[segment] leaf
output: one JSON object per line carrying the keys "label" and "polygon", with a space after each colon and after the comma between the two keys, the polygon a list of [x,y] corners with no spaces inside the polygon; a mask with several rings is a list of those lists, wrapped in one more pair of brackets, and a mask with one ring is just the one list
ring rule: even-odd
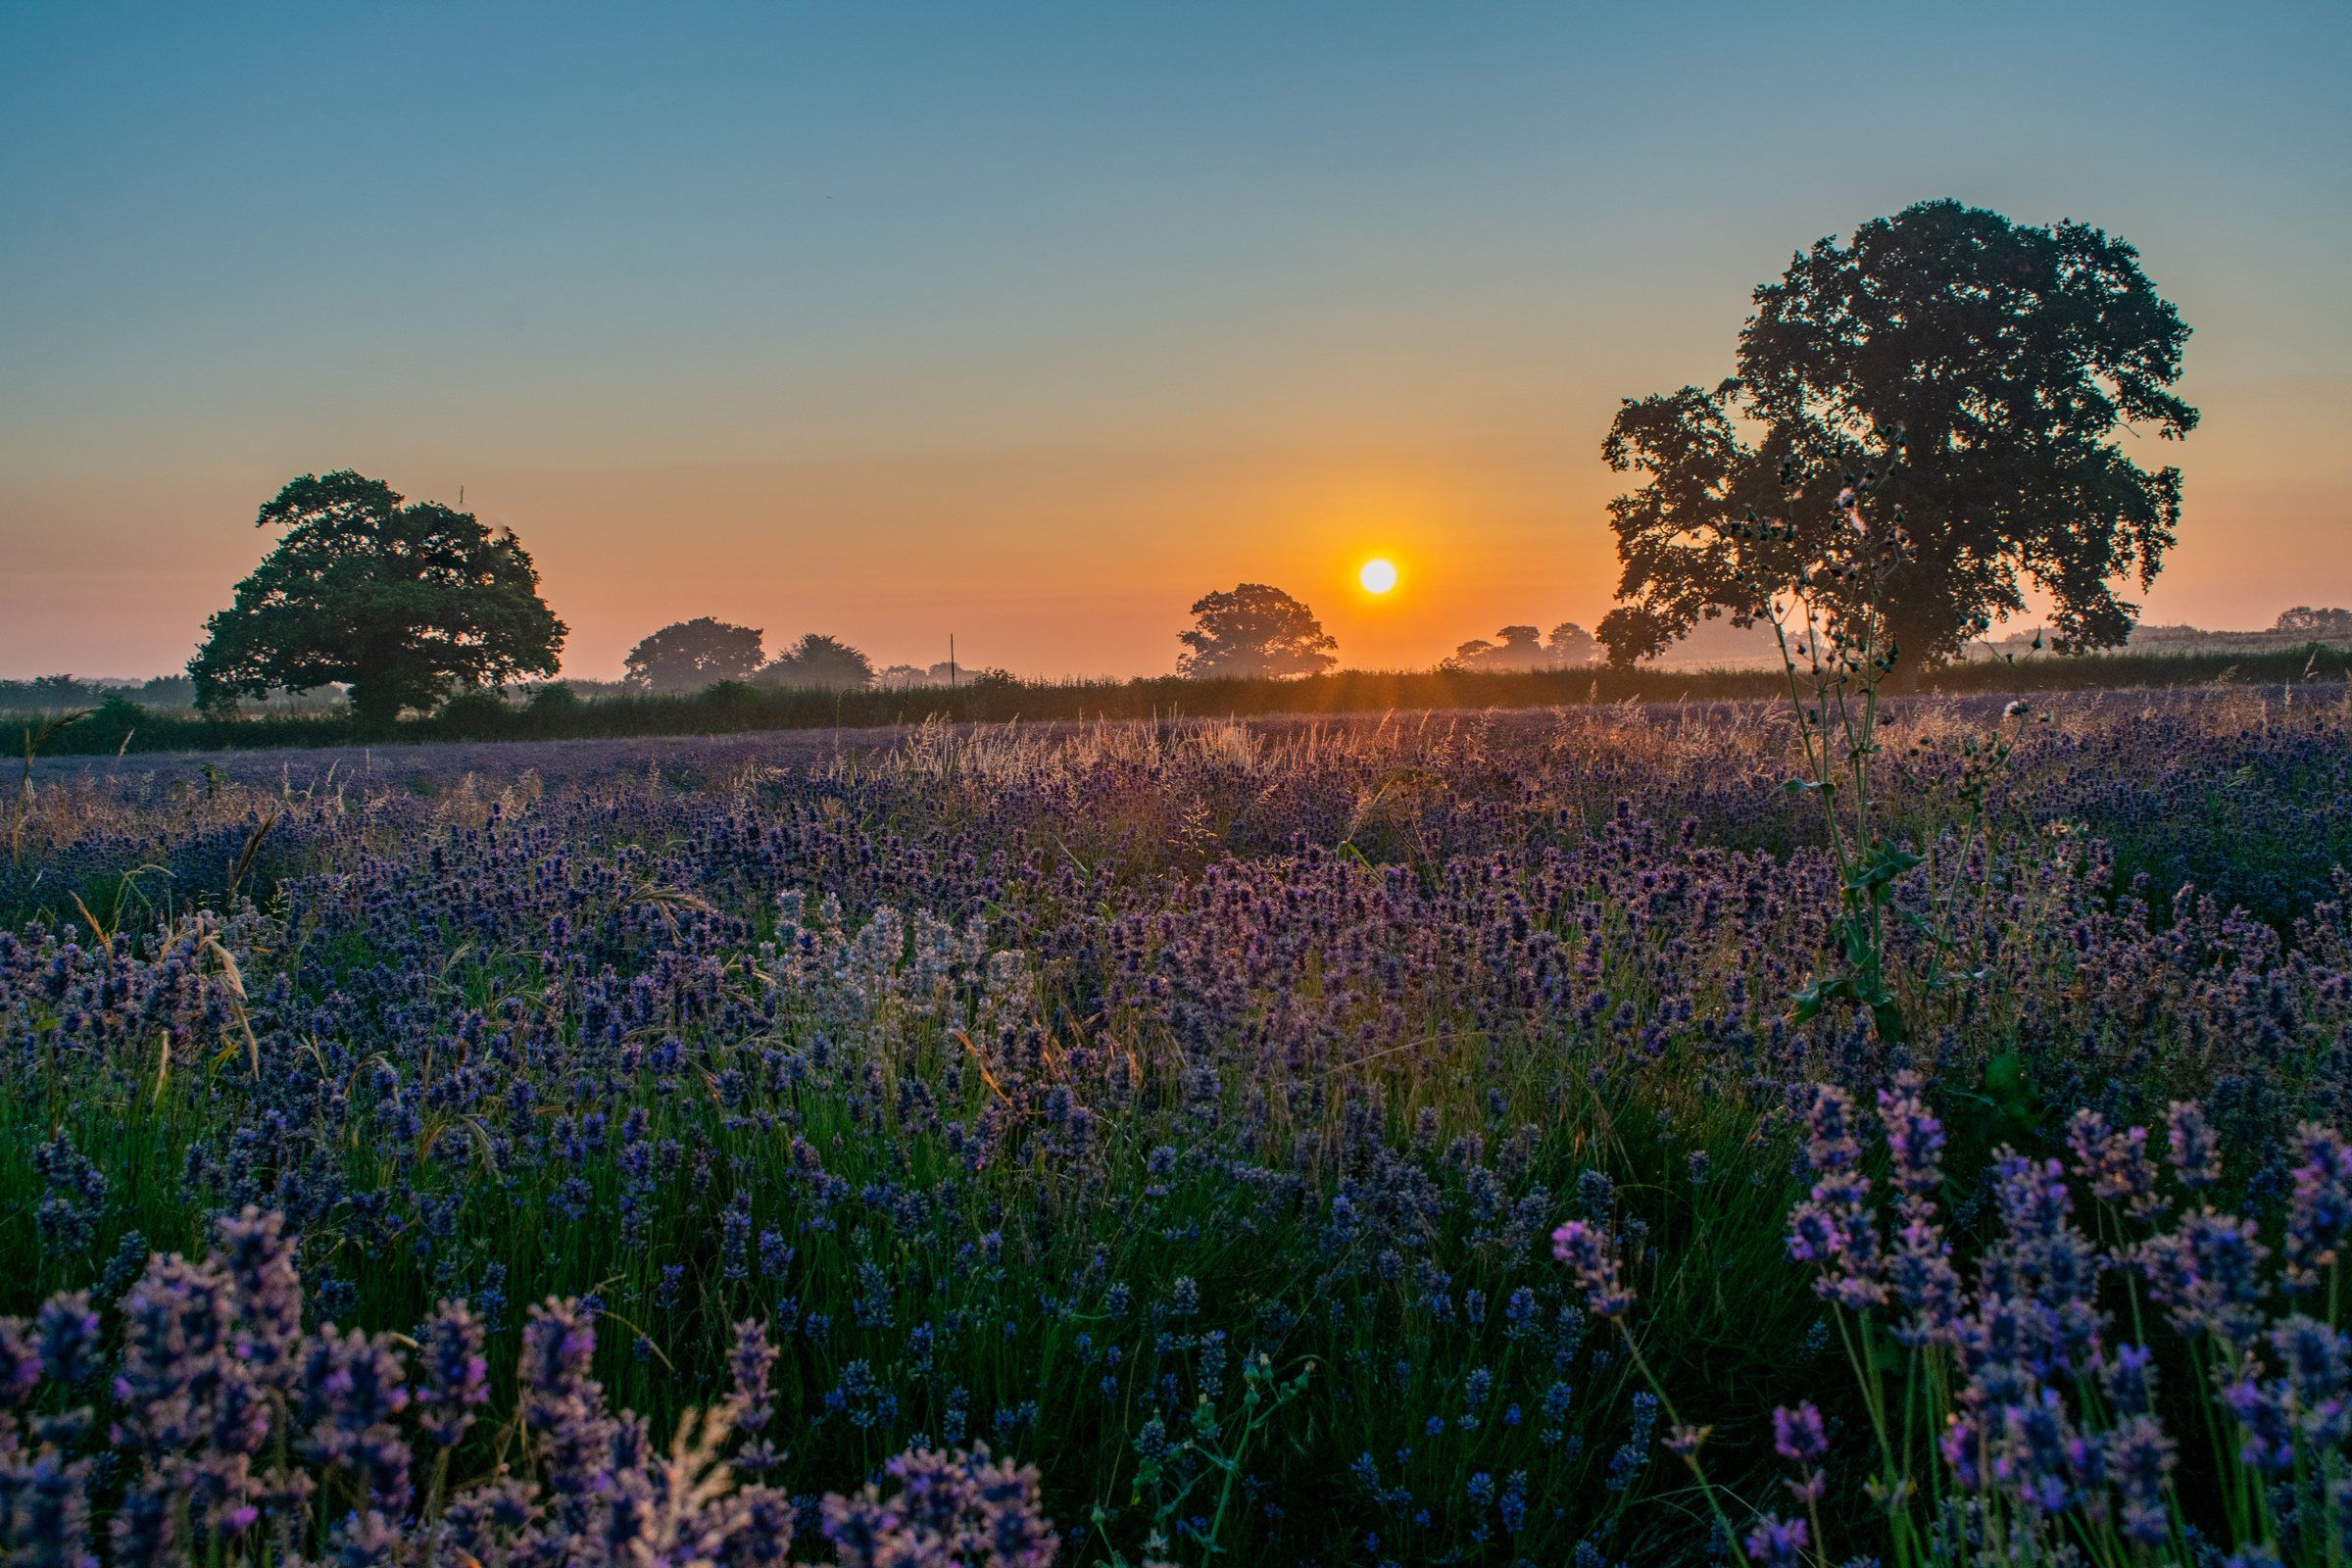
{"label": "leaf", "polygon": [[2025,1058],[2014,1051],[2003,1051],[1985,1064],[1985,1088],[2003,1102],[2025,1088]]}

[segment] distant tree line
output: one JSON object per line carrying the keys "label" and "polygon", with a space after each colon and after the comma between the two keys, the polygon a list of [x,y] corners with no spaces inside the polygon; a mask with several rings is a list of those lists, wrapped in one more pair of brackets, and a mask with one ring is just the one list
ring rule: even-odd
{"label": "distant tree line", "polygon": [[720,682],[745,682],[816,689],[858,689],[873,684],[877,674],[866,655],[830,634],[807,633],[772,661],[764,659],[762,629],[733,624],[706,616],[664,626],[638,642],[624,661],[624,685],[644,692],[669,694],[696,691]]}
{"label": "distant tree line", "polygon": [[1596,638],[1576,622],[1561,622],[1545,637],[1532,624],[1505,625],[1496,632],[1497,641],[1475,639],[1460,644],[1441,667],[1456,669],[1510,671],[1576,667],[1593,662],[1601,656]]}

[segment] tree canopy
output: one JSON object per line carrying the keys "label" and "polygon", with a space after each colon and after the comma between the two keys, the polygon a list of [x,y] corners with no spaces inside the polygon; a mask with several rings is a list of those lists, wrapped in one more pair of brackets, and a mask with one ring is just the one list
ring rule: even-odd
{"label": "tree canopy", "polygon": [[500,683],[523,674],[554,674],[566,629],[540,598],[533,562],[511,532],[493,533],[473,516],[431,502],[409,504],[382,481],[343,470],[295,478],[259,512],[257,526],[286,529],[276,546],[235,589],[233,605],[208,618],[204,645],[188,666],[199,706],[213,712],[232,708],[237,697],[348,683],[353,709],[369,725],[387,725],[403,708],[429,708],[456,686]]}
{"label": "tree canopy", "polygon": [[1544,639],[1533,624],[1506,625],[1496,632],[1497,642],[1478,638],[1459,644],[1453,654],[1441,662],[1441,668],[1494,671],[1524,671],[1566,667],[1592,662],[1597,651],[1593,637],[1575,622],[1562,622]]}
{"label": "tree canopy", "polygon": [[831,689],[865,687],[873,682],[874,672],[868,656],[829,634],[807,633],[759,673],[761,679],[778,685]]}
{"label": "tree canopy", "polygon": [[1192,605],[1197,626],[1177,635],[1190,651],[1179,658],[1178,673],[1195,678],[1281,678],[1321,672],[1336,663],[1337,639],[1326,633],[1306,605],[1277,588],[1245,582],[1229,592],[1212,592]]}
{"label": "tree canopy", "polygon": [[2283,612],[2278,617],[2274,629],[2280,632],[2322,638],[2352,637],[2352,610],[2331,607],[2324,608],[2297,606]]}
{"label": "tree canopy", "polygon": [[1838,521],[1825,498],[1875,466],[1877,506],[1900,516],[1912,550],[1882,607],[1903,657],[1932,663],[1951,657],[1992,620],[2023,612],[2029,583],[2048,596],[2056,646],[2069,651],[2123,644],[2137,612],[2117,587],[2152,582],[2175,536],[2182,496],[2179,468],[2141,469],[2114,439],[2128,425],[2175,440],[2195,427],[2197,412],[2173,394],[2188,329],[2142,272],[2134,248],[2083,223],[2032,227],[1947,199],[1863,224],[1845,246],[1825,238],[1753,295],[1756,309],[1738,338],[1737,374],[1718,385],[1625,401],[1601,449],[1612,469],[1643,476],[1642,486],[1609,504],[1622,568],[1618,607],[1598,628],[1615,662],[1653,656],[1703,618],[1727,612],[1745,625],[1756,609],[1741,584],[1734,528],[1749,514],[1786,522],[1798,541]]}
{"label": "tree canopy", "polygon": [[762,631],[704,616],[662,627],[640,641],[624,660],[625,680],[657,692],[694,691],[719,681],[745,679],[760,667],[763,660]]}

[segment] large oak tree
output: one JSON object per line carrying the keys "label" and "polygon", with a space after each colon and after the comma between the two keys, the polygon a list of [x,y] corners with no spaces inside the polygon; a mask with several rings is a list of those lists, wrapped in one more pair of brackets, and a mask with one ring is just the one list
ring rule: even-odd
{"label": "large oak tree", "polygon": [[2178,467],[2141,468],[2116,440],[2131,425],[2172,440],[2195,427],[2197,412],[2172,393],[2188,329],[2143,273],[2133,247],[2081,222],[2035,228],[1950,200],[1920,204],[1797,256],[1781,281],[1759,287],[1738,345],[1737,375],[1718,385],[1625,401],[1602,446],[1609,466],[1643,482],[1609,505],[1622,567],[1618,607],[1597,628],[1617,663],[1658,653],[1702,618],[1724,613],[1746,625],[1755,609],[1733,531],[1749,512],[1804,533],[1838,526],[1828,499],[1852,474],[1878,467],[1875,506],[1901,511],[1913,556],[1891,579],[1882,609],[1906,663],[1934,663],[1958,653],[1975,630],[2027,609],[2029,584],[2047,596],[2057,646],[2072,651],[2123,643],[2137,612],[2118,586],[2150,584],[2175,537],[2182,496]]}
{"label": "large oak tree", "polygon": [[1195,678],[1282,678],[1322,672],[1336,663],[1336,639],[1327,633],[1307,606],[1282,590],[1264,584],[1243,583],[1231,591],[1210,592],[1191,607],[1197,625],[1177,635],[1189,651],[1179,659],[1178,673]]}
{"label": "large oak tree", "polygon": [[473,515],[430,502],[408,504],[384,482],[344,470],[296,478],[260,511],[257,525],[286,530],[256,570],[235,586],[233,605],[209,618],[205,644],[188,666],[200,708],[232,710],[237,696],[348,683],[353,709],[365,724],[381,729],[405,708],[429,708],[458,685],[490,685],[529,673],[554,674],[566,629],[540,598],[534,564],[511,532],[494,534]]}

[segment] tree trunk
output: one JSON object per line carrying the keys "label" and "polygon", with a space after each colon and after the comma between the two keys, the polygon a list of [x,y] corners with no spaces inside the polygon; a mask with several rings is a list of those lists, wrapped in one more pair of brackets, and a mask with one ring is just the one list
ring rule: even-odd
{"label": "tree trunk", "polygon": [[400,702],[397,692],[388,680],[364,676],[351,683],[349,700],[357,727],[365,735],[381,735],[390,733],[398,716]]}

